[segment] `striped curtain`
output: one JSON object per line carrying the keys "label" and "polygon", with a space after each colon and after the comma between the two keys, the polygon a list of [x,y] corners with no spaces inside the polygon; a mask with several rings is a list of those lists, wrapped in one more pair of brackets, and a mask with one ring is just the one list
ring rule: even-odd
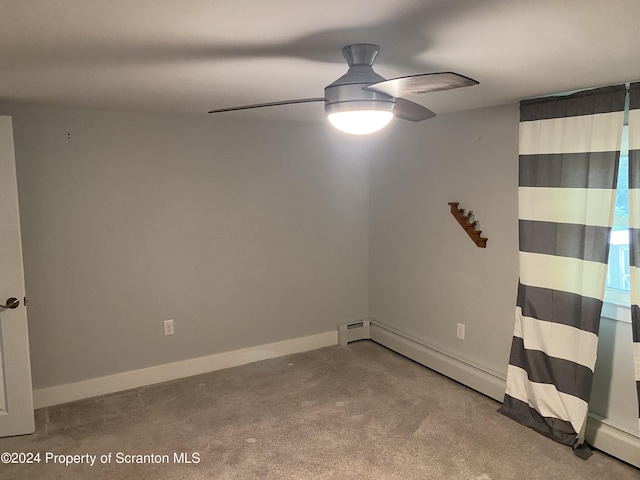
{"label": "striped curtain", "polygon": [[607,272],[608,238],[612,221],[624,113],[625,87],[621,85],[591,90],[563,97],[549,97],[521,102],[519,161],[519,253],[520,270],[514,334],[507,373],[507,388],[501,413],[559,442],[573,446],[577,455],[587,459],[591,453],[583,439],[597,351],[598,333]]}
{"label": "striped curtain", "polygon": [[639,407],[638,414],[640,419],[640,83],[633,83],[630,88],[629,109],[629,209],[631,280],[631,304],[633,340],[633,346],[637,395]]}

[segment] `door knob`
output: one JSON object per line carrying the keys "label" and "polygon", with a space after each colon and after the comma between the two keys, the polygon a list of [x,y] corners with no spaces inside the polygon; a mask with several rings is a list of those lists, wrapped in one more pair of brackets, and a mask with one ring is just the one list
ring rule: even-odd
{"label": "door knob", "polygon": [[4,305],[0,305],[0,308],[3,308],[14,309],[18,307],[20,303],[18,299],[14,297],[11,297],[6,300],[6,304]]}

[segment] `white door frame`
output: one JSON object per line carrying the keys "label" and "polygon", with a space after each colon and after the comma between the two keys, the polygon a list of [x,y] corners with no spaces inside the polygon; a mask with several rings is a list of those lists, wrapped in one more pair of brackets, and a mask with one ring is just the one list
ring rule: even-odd
{"label": "white door frame", "polygon": [[11,297],[17,298],[20,302],[17,308],[0,308],[0,436],[6,436],[33,433],[35,429],[26,308],[24,304],[25,293],[18,202],[16,169],[15,164],[12,121],[10,117],[0,115],[0,305],[5,305],[5,301]]}

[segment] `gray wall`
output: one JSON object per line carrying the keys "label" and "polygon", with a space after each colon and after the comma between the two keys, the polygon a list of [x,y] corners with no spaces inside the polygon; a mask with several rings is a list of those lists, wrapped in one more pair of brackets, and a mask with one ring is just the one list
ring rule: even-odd
{"label": "gray wall", "polygon": [[[383,144],[371,166],[370,249],[370,316],[412,335],[449,354],[490,371],[505,372],[513,329],[515,302],[518,273],[517,206],[518,107],[513,105],[438,116],[430,121],[429,129],[395,128],[393,144]],[[486,249],[477,248],[450,213],[448,202],[460,202],[460,207],[475,211],[488,241]],[[466,341],[456,339],[456,325],[459,321],[466,325]]]}
{"label": "gray wall", "polygon": [[[371,164],[370,199],[370,316],[397,329],[450,356],[505,378],[513,329],[518,273],[518,105],[508,105],[437,116],[422,131],[415,126],[394,126],[393,142],[380,142]],[[594,384],[591,411],[629,432],[637,432],[637,409],[632,358],[631,328],[629,324],[603,319]],[[475,211],[488,240],[487,249],[477,248],[451,215],[448,204],[452,201],[460,202],[461,207]],[[456,339],[457,322],[466,324],[466,341]]]}
{"label": "gray wall", "polygon": [[612,425],[633,434],[638,435],[638,411],[632,343],[632,329],[630,323],[602,317],[599,334],[598,355],[591,398],[589,406],[590,411],[605,419]]}
{"label": "gray wall", "polygon": [[[398,122],[376,137],[344,138],[323,125],[309,123],[245,121],[229,118],[161,115],[52,108],[2,107],[0,113],[13,115],[22,221],[34,388],[42,388],[165,363],[334,330],[337,323],[372,316],[456,358],[504,376],[512,334],[517,278],[517,184],[518,106],[510,105],[438,116],[426,123]],[[631,353],[629,326],[606,320],[603,324],[592,411],[630,429],[636,429]],[[475,210],[489,240],[487,249],[476,248],[449,213],[449,201],[459,201],[463,208]],[[176,335],[164,337],[162,320],[175,318]],[[466,341],[456,339],[457,322],[466,324]]]}
{"label": "gray wall", "polygon": [[[164,115],[50,108],[4,107],[0,111],[13,116],[23,237],[34,389],[52,386],[166,363],[335,330],[337,323],[367,316],[368,168],[363,141],[340,138],[322,124],[283,122],[251,122],[219,117]],[[175,319],[175,335],[164,337],[162,323],[166,319]]]}

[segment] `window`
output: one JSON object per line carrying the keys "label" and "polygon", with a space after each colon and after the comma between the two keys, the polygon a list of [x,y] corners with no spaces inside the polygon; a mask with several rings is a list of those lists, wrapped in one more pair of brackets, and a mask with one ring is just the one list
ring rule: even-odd
{"label": "window", "polygon": [[608,270],[606,280],[605,302],[602,314],[605,317],[631,323],[630,312],[630,278],[629,253],[628,204],[628,162],[628,128],[626,124],[623,128],[621,150],[617,183],[616,200],[614,210],[614,220],[609,242]]}

